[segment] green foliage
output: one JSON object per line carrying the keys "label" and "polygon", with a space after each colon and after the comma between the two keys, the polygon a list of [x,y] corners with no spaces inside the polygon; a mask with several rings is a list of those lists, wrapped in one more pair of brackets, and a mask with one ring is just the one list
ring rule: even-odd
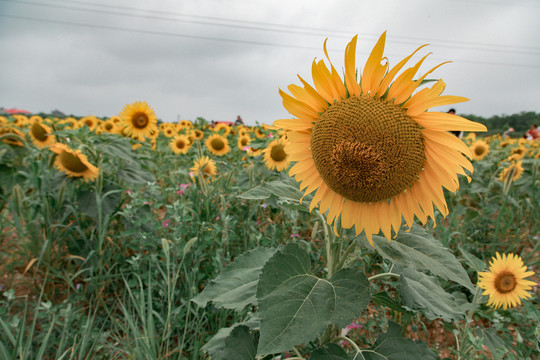
{"label": "green foliage", "polygon": [[287,350],[298,344],[313,340],[319,335],[323,333],[328,326],[335,324],[342,327],[350,322],[366,307],[369,300],[370,292],[367,280],[361,272],[350,269],[344,269],[336,273],[331,279],[327,280],[316,277],[310,272],[311,264],[308,254],[297,245],[291,242],[282,250],[277,252],[264,266],[257,289],[257,297],[259,301],[259,314],[261,321],[261,333],[258,351],[259,355],[275,353]]}
{"label": "green foliage", "polygon": [[[392,241],[380,236],[373,236],[373,248],[384,258],[401,267],[411,267],[419,270],[432,272],[432,273],[445,279],[454,281],[464,286],[469,289],[474,290],[474,287],[463,267],[453,254],[425,230],[414,223],[409,232],[402,229]],[[372,247],[364,236],[358,239],[361,245],[368,249]]]}
{"label": "green foliage", "polygon": [[205,307],[209,301],[216,306],[238,311],[242,310],[247,305],[257,305],[257,300],[255,297],[259,276],[266,261],[275,253],[276,249],[264,248],[257,248],[241,255],[233,263],[228,266],[210,283],[205,288],[201,293],[191,300],[201,307]]}

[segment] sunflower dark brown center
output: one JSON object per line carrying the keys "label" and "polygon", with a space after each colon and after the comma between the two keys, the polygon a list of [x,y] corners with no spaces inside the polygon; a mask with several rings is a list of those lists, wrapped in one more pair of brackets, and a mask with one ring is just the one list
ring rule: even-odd
{"label": "sunflower dark brown center", "polygon": [[311,151],[314,163],[324,182],[334,191],[347,199],[358,202],[376,202],[394,197],[411,186],[422,169],[425,159],[423,138],[418,124],[404,113],[401,108],[390,103],[368,97],[351,97],[334,104],[321,116],[314,126],[311,138]]}
{"label": "sunflower dark brown center", "polygon": [[485,153],[486,149],[483,145],[479,145],[475,147],[475,154],[478,155],[483,155]]}
{"label": "sunflower dark brown center", "polygon": [[244,137],[242,137],[240,141],[240,142],[242,146],[246,146],[248,143],[248,138]]}
{"label": "sunflower dark brown center", "polygon": [[58,155],[63,166],[68,170],[75,173],[82,173],[88,169],[88,167],[81,161],[79,157],[69,152],[65,151],[62,152],[62,153]]}
{"label": "sunflower dark brown center", "polygon": [[494,286],[497,291],[498,292],[504,294],[508,293],[514,290],[517,284],[516,278],[515,278],[514,274],[513,274],[509,272],[502,272],[495,277]]}
{"label": "sunflower dark brown center", "polygon": [[148,116],[145,113],[141,112],[136,112],[132,117],[132,123],[135,128],[140,129],[145,129],[149,122]]}
{"label": "sunflower dark brown center", "polygon": [[215,138],[211,140],[211,144],[212,148],[218,151],[223,149],[225,146],[225,144],[221,138]]}
{"label": "sunflower dark brown center", "polygon": [[287,157],[287,155],[285,151],[284,150],[284,145],[282,144],[276,144],[278,145],[274,145],[271,149],[270,156],[271,157],[273,161],[278,162],[284,161]]}
{"label": "sunflower dark brown center", "polygon": [[38,140],[43,142],[47,140],[47,131],[37,122],[36,122],[32,125],[31,130],[31,132],[34,137]]}
{"label": "sunflower dark brown center", "polygon": [[176,147],[179,149],[183,149],[186,145],[184,141],[182,140],[177,140],[176,143]]}

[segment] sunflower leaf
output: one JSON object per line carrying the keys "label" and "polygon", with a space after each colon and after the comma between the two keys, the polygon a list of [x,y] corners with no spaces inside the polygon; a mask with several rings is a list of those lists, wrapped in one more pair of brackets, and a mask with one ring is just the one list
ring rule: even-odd
{"label": "sunflower leaf", "polygon": [[254,200],[261,200],[269,198],[272,194],[284,200],[289,201],[295,203],[299,203],[300,199],[302,198],[303,194],[290,180],[277,180],[269,182],[265,182],[237,196],[238,197],[243,199]]}
{"label": "sunflower leaf", "polygon": [[361,360],[359,359],[372,360],[397,359],[402,360],[416,360],[420,359],[425,360],[435,360],[439,358],[428,348],[426,344],[420,341],[415,341],[401,337],[402,328],[394,322],[389,322],[389,327],[387,332],[379,336],[373,346],[367,351],[363,351],[355,356],[353,360]]}
{"label": "sunflower leaf", "polygon": [[355,269],[341,269],[329,280],[319,278],[310,273],[310,258],[307,252],[294,243],[290,243],[268,260],[263,269],[260,277],[257,293],[261,323],[258,356],[290,350],[293,346],[314,340],[317,336],[324,332],[329,324],[335,324],[339,327],[345,327],[366,308],[370,298],[370,289],[368,281],[363,273]]}
{"label": "sunflower leaf", "polygon": [[[243,342],[247,349],[251,349],[251,344],[253,340],[248,332],[250,329],[253,330],[259,326],[259,320],[256,316],[244,322],[234,324],[227,328],[221,328],[202,348],[202,350],[208,353],[213,359],[220,360],[226,360],[238,357],[227,357],[230,353],[231,349],[225,350],[232,345],[230,344],[236,345],[233,343]],[[256,344],[253,343],[253,351],[252,355],[248,350],[247,353],[251,355],[251,359],[255,358]],[[244,328],[235,332],[238,327]]]}
{"label": "sunflower leaf", "polygon": [[317,349],[312,353],[309,359],[312,360],[351,360],[351,358],[344,349],[340,346],[334,343],[330,343],[325,345],[325,346]]}
{"label": "sunflower leaf", "polygon": [[208,284],[202,292],[191,300],[200,307],[205,307],[209,302],[213,302],[215,306],[239,311],[249,304],[256,305],[257,303],[255,296],[257,285],[262,268],[267,261],[276,251],[276,249],[259,247],[243,254],[230,264],[213,280]]}
{"label": "sunflower leaf", "polygon": [[403,303],[405,307],[411,310],[421,310],[429,319],[442,318],[445,320],[460,320],[464,318],[464,314],[456,300],[452,295],[444,291],[436,278],[409,268],[402,269],[400,280],[400,291]]}
{"label": "sunflower leaf", "polygon": [[422,271],[428,271],[444,279],[453,281],[473,291],[474,287],[468,276],[466,271],[457,258],[428,232],[418,225],[414,224],[409,232],[400,230],[396,238],[389,241],[384,237],[380,236],[373,236],[373,248],[369,243],[365,236],[358,238],[359,243],[367,249],[373,249],[379,253],[382,257],[397,265],[404,267],[410,267]]}
{"label": "sunflower leaf", "polygon": [[273,195],[277,197],[280,201],[299,206],[295,207],[299,210],[308,211],[309,204],[313,196],[309,194],[305,196],[303,192],[299,190],[297,181],[290,179],[285,179],[283,180],[277,180],[269,182],[265,182],[241,194],[236,196],[240,198],[250,200],[262,200],[270,198]]}

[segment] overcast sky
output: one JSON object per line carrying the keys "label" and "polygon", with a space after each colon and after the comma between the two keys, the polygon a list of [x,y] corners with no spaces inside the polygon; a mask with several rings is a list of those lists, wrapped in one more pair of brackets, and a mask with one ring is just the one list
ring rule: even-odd
{"label": "overcast sky", "polygon": [[483,116],[540,110],[540,0],[336,0],[282,0],[260,1],[237,0],[157,1],[127,0],[0,0],[0,106],[8,108],[16,107],[35,112],[47,112],[58,109],[68,114],[106,116],[118,115],[125,104],[140,100],[147,101],[163,121],[175,121],[179,118],[192,120],[199,116],[212,120],[232,121],[240,114],[246,123],[271,123],[276,119],[290,117],[283,107],[277,88],[285,89],[291,83],[299,84],[297,73],[311,82],[311,64],[314,58],[323,58],[322,42],[328,37],[329,54],[338,70],[342,70],[345,45],[358,33],[357,64],[361,68],[380,34],[387,29],[386,55],[392,67],[424,42],[431,44],[426,51],[433,52],[419,72],[447,60],[454,61],[436,70],[432,78],[442,78],[447,84],[445,94],[469,97],[470,102],[455,105],[458,113],[471,113]]}

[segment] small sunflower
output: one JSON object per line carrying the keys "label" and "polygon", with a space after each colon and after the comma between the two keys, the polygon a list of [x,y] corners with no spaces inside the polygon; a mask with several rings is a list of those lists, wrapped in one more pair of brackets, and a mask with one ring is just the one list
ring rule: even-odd
{"label": "small sunflower", "polygon": [[508,157],[507,161],[515,161],[520,160],[524,158],[528,151],[529,150],[525,147],[523,145],[512,150],[512,155]]}
{"label": "small sunflower", "polygon": [[171,127],[165,127],[162,131],[163,135],[166,137],[171,138],[177,134],[177,131]]}
{"label": "small sunflower", "polygon": [[276,169],[276,171],[280,172],[288,168],[290,163],[288,154],[285,151],[286,141],[283,139],[276,139],[271,142],[263,152],[263,159],[265,163],[265,166],[271,170]]}
{"label": "small sunflower", "polygon": [[204,132],[198,129],[194,129],[189,132],[193,135],[194,139],[198,140],[202,140],[204,137]]}
{"label": "small sunflower", "polygon": [[523,175],[524,169],[522,166],[522,161],[518,161],[512,163],[507,167],[503,169],[501,173],[499,175],[498,179],[503,182],[510,181],[514,181],[518,179]]}
{"label": "small sunflower", "polygon": [[486,141],[480,140],[476,140],[470,147],[470,148],[472,155],[472,159],[477,161],[481,160],[485,157],[486,157],[489,152],[490,145],[485,142]]}
{"label": "small sunflower", "polygon": [[227,154],[230,150],[230,147],[229,147],[227,138],[224,137],[218,134],[214,134],[207,138],[207,139],[205,143],[206,146],[212,154],[220,156]]}
{"label": "small sunflower", "polygon": [[38,119],[34,118],[29,129],[28,133],[31,138],[33,143],[36,147],[43,148],[50,146],[56,142],[56,137],[52,133],[51,128],[44,124]]}
{"label": "small sunflower", "polygon": [[237,147],[241,150],[243,151],[246,145],[247,147],[251,141],[251,139],[249,135],[248,134],[244,134],[239,136],[237,142]]}
{"label": "small sunflower", "polygon": [[214,127],[212,131],[218,133],[223,131],[223,135],[225,136],[229,135],[231,131],[231,127],[228,125],[224,123],[217,123]]}
{"label": "small sunflower", "polygon": [[403,67],[420,48],[391,68],[383,55],[386,33],[383,33],[372,51],[362,72],[356,71],[355,60],[357,36],[346,46],[344,80],[329,60],[325,40],[324,51],[330,65],[330,70],[322,60],[313,62],[312,71],[315,88],[300,78],[304,87],[289,85],[291,96],[280,90],[284,107],[296,118],[276,120],[273,126],[285,130],[289,141],[285,149],[291,161],[297,161],[288,174],[295,177],[305,194],[316,192],[310,206],[311,210],[320,203],[320,213],[327,213],[327,223],[336,225],[338,219],[344,228],[354,227],[357,235],[364,232],[370,242],[381,230],[387,239],[391,239],[392,227],[395,233],[400,229],[403,216],[410,228],[416,215],[422,223],[435,216],[434,204],[445,217],[448,211],[442,187],[454,192],[459,188],[458,174],[467,175],[464,169],[472,173],[474,167],[463,155],[471,156],[469,148],[449,131],[486,131],[486,127],[456,115],[440,112],[426,112],[430,108],[469,100],[458,96],[440,96],[446,84],[440,79],[431,87],[415,92],[426,77],[443,63],[424,73],[419,79],[413,79],[427,55],[413,66],[398,74]]}
{"label": "small sunflower", "polygon": [[109,119],[105,121],[101,124],[102,131],[113,134],[119,134],[121,133],[121,129],[113,120]]}
{"label": "small sunflower", "polygon": [[489,272],[479,272],[479,276],[478,287],[485,290],[482,295],[489,295],[488,305],[497,309],[502,306],[504,310],[521,304],[521,299],[531,298],[531,295],[526,291],[531,289],[537,283],[524,279],[535,274],[531,271],[526,271],[527,267],[523,265],[523,260],[518,256],[510,253],[501,255],[497,252],[490,262]]}
{"label": "small sunflower", "polygon": [[157,118],[152,108],[145,102],[136,101],[135,103],[126,105],[121,112],[120,115],[123,121],[124,129],[125,133],[132,138],[149,137],[152,132],[157,130]]}
{"label": "small sunflower", "polygon": [[252,157],[259,156],[263,153],[263,149],[261,148],[257,148],[249,147],[248,151],[247,149],[247,154]]}
{"label": "small sunflower", "polygon": [[186,154],[187,152],[191,147],[191,143],[186,135],[178,135],[173,138],[169,144],[172,150],[175,154],[181,154],[179,153]]}
{"label": "small sunflower", "polygon": [[13,127],[9,126],[9,127],[2,126],[1,128],[0,126],[0,133],[1,141],[7,144],[20,147],[24,146],[24,144],[21,140],[25,137],[23,133],[17,129]]}
{"label": "small sunflower", "polygon": [[82,154],[80,150],[74,150],[68,147],[66,144],[56,143],[49,148],[49,149],[56,154],[54,162],[55,167],[60,171],[66,173],[67,176],[72,177],[83,177],[84,181],[94,180],[98,177],[99,169],[90,163],[87,158],[86,155]]}
{"label": "small sunflower", "polygon": [[217,174],[217,169],[214,161],[207,156],[204,156],[194,161],[194,165],[190,170],[196,175],[198,175],[200,171],[201,172],[204,179],[206,179]]}
{"label": "small sunflower", "polygon": [[185,128],[190,128],[194,125],[193,124],[191,121],[187,120],[181,120],[180,123],[181,126]]}
{"label": "small sunflower", "polygon": [[255,134],[257,138],[264,138],[266,137],[266,133],[259,127],[257,127],[255,131]]}
{"label": "small sunflower", "polygon": [[121,126],[122,122],[122,118],[120,116],[116,115],[108,119],[108,120],[112,122],[116,125]]}
{"label": "small sunflower", "polygon": [[16,114],[11,116],[15,119],[14,125],[20,128],[22,128],[28,125],[29,124],[29,120],[27,116],[20,114]]}
{"label": "small sunflower", "polygon": [[86,116],[79,119],[79,123],[80,127],[84,126],[86,125],[90,130],[94,130],[99,124],[99,120],[96,116],[90,115],[91,116]]}

